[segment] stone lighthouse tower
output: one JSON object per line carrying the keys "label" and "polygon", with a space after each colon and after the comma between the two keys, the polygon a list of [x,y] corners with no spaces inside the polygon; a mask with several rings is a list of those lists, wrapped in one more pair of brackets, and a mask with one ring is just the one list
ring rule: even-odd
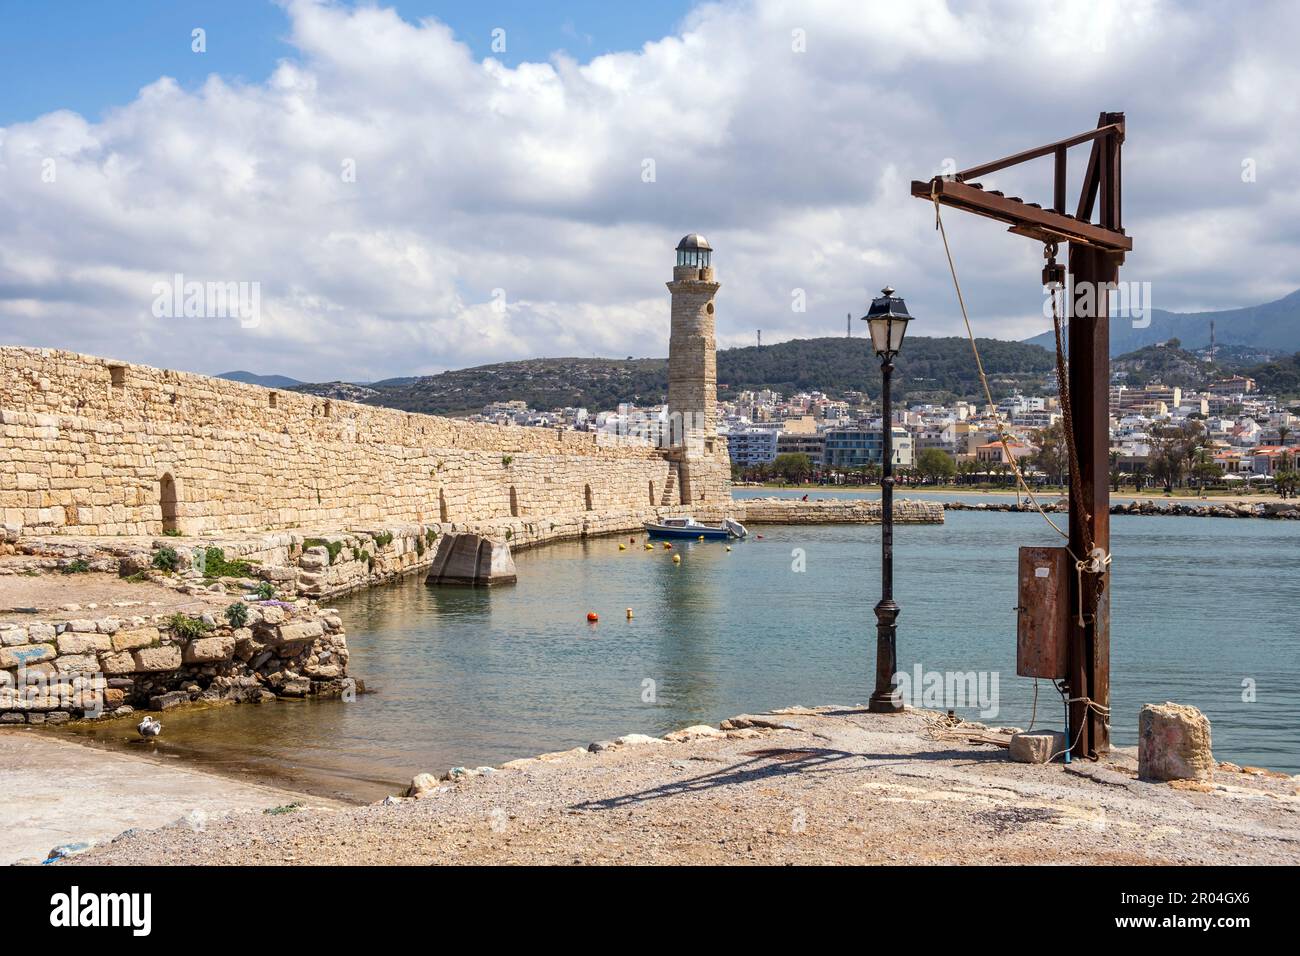
{"label": "stone lighthouse tower", "polygon": [[694,505],[720,504],[729,499],[730,464],[725,439],[717,436],[715,316],[714,297],[720,287],[711,264],[711,247],[704,237],[695,233],[684,236],[677,245],[673,280],[666,285],[671,295],[671,326],[669,350],[669,400],[671,456],[679,463],[680,503]]}
{"label": "stone lighthouse tower", "polygon": [[677,257],[672,280],[667,286],[671,294],[671,327],[669,351],[669,410],[672,420],[673,445],[677,445],[712,437],[716,429],[716,353],[714,333],[714,297],[719,288],[711,262],[711,247],[703,236],[693,233],[682,238],[675,249]]}

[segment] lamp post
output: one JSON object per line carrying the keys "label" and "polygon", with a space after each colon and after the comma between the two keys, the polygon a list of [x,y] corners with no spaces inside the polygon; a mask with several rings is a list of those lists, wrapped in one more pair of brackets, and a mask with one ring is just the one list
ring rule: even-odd
{"label": "lamp post", "polygon": [[894,296],[894,290],[886,285],[880,297],[873,299],[867,314],[862,318],[868,323],[874,351],[881,361],[882,375],[882,596],[875,608],[877,619],[877,647],[875,688],[869,700],[869,711],[877,713],[898,713],[904,709],[900,691],[893,685],[897,667],[896,622],[900,609],[893,596],[893,485],[892,397],[891,390],[894,361],[900,352],[907,327],[911,317],[902,298]]}

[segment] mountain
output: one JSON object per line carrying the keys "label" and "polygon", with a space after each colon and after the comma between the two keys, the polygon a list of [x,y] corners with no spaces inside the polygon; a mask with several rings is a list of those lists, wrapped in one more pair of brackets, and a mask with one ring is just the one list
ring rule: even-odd
{"label": "mountain", "polygon": [[1300,351],[1274,362],[1249,367],[1243,370],[1242,374],[1255,379],[1261,391],[1283,397],[1300,398]]}
{"label": "mountain", "polygon": [[1208,361],[1204,350],[1194,353],[1182,348],[1179,340],[1171,339],[1165,344],[1148,346],[1112,359],[1111,368],[1114,380],[1132,387],[1143,387],[1154,382],[1186,389],[1202,389],[1217,379],[1237,374],[1255,379],[1261,392],[1283,398],[1300,395],[1300,352],[1278,360],[1253,364],[1232,356],[1223,359],[1221,349],[1213,364]]}
{"label": "mountain", "polygon": [[241,370],[217,374],[217,378],[272,388],[280,388],[285,389],[304,384],[300,381],[283,375],[261,375]]}
{"label": "mountain", "polygon": [[[546,358],[495,364],[423,377],[392,379],[361,388],[341,382],[299,386],[298,391],[407,410],[439,414],[460,414],[477,411],[493,401],[520,400],[537,409],[577,406],[593,410],[611,408],[622,402],[657,404],[667,400],[667,359]],[[786,393],[819,390],[837,398],[852,390],[878,396],[881,378],[879,363],[865,338],[819,338],[723,350],[717,353],[718,396],[732,399],[739,391],[769,388]],[[897,389],[911,399],[980,398],[980,386],[968,341],[963,338],[914,338],[908,340],[898,364]],[[1037,388],[1052,371],[1052,355],[1036,345],[985,339],[978,343],[996,397],[1018,388]]]}
{"label": "mountain", "polygon": [[1139,388],[1155,382],[1186,389],[1204,387],[1215,379],[1236,370],[1237,366],[1218,362],[1211,364],[1200,355],[1182,348],[1180,340],[1175,338],[1158,345],[1150,345],[1111,359],[1112,379],[1130,387]]}
{"label": "mountain", "polygon": [[[1116,317],[1112,319],[1110,329],[1110,350],[1113,357],[1174,338],[1179,339],[1185,349],[1207,348],[1210,340],[1210,321],[1215,322],[1215,340],[1218,345],[1249,347],[1275,356],[1288,355],[1300,349],[1300,289],[1281,299],[1266,304],[1216,312],[1176,313],[1154,308],[1150,310],[1150,324],[1144,328],[1134,328],[1132,319]],[[1025,341],[1050,349],[1054,348],[1054,335],[1050,330]]]}

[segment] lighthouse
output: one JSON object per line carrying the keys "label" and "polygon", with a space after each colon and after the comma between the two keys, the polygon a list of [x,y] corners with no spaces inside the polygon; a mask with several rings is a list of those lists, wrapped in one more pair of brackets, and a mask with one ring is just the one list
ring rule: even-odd
{"label": "lighthouse", "polygon": [[668,400],[673,445],[687,444],[696,445],[706,440],[712,443],[716,433],[716,389],[715,296],[719,288],[711,262],[712,248],[702,234],[692,233],[683,237],[677,245],[673,279],[667,286],[671,295],[671,325],[669,349],[669,391]]}
{"label": "lighthouse", "polygon": [[668,403],[670,459],[677,464],[677,480],[681,505],[724,507],[730,500],[730,463],[726,439],[717,435],[717,388],[714,298],[719,288],[711,260],[713,249],[702,235],[691,232],[678,242],[672,280],[666,284],[671,296]]}

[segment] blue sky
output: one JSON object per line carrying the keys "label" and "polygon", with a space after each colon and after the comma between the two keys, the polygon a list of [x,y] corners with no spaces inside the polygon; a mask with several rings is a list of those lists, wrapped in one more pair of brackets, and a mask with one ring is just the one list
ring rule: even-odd
{"label": "blue sky", "polygon": [[[97,120],[105,109],[130,102],[141,88],[167,74],[188,89],[196,88],[211,73],[248,82],[263,82],[281,58],[296,55],[287,39],[289,20],[283,7],[269,0],[49,0],[0,0],[0,126],[67,108]],[[603,2],[596,0],[500,0],[496,2],[401,2],[387,3],[410,22],[432,16],[445,23],[479,58],[491,56],[512,67],[526,61],[543,62],[559,50],[583,62],[604,53],[633,49],[668,34],[693,4],[680,0],[657,0],[651,3]],[[207,52],[200,56],[191,51],[191,33],[196,26],[206,30]],[[505,29],[505,52],[491,50],[493,29]]]}

